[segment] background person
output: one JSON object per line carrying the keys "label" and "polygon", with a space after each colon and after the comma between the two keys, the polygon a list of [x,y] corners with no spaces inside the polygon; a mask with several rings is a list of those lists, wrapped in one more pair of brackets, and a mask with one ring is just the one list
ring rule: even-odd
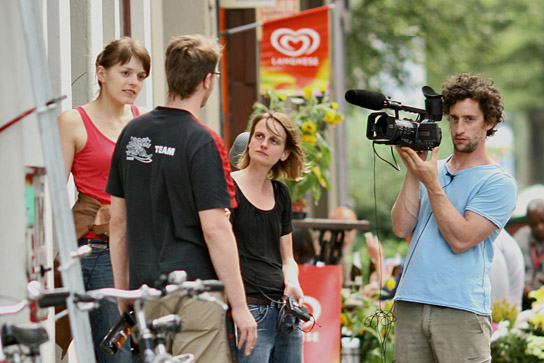
{"label": "background person", "polygon": [[504,228],[499,234],[493,243],[494,247],[494,256],[493,263],[490,269],[489,274],[491,286],[491,302],[502,301],[505,297],[510,304],[516,304],[518,311],[522,309],[522,302],[525,277],[525,266],[523,254],[517,242]]}
{"label": "background person", "polygon": [[[218,278],[225,284],[225,292],[232,311],[232,316],[239,329],[239,348],[245,343],[248,355],[256,339],[256,324],[247,307],[240,271],[236,243],[225,209],[236,205],[227,154],[222,140],[217,134],[198,120],[201,107],[205,105],[215,86],[218,62],[222,51],[217,41],[200,35],[185,35],[173,39],[166,50],[165,68],[168,86],[168,99],[166,104],[134,120],[123,130],[114,153],[107,190],[112,196],[112,227],[111,242],[115,284],[116,288],[137,288],[143,284],[151,285],[161,275],[176,270],[186,270],[189,280]],[[190,299],[168,299],[169,308],[175,305],[182,321],[183,331],[174,336],[172,350],[173,355],[192,353],[199,362],[230,362],[225,312],[217,304]]]}
{"label": "background person", "polygon": [[269,362],[302,362],[302,350],[303,338],[299,323],[292,317],[286,318],[292,326],[292,330],[287,336],[281,332],[282,325],[278,323],[278,317],[281,313],[283,295],[291,297],[302,307],[303,295],[298,279],[298,265],[293,257],[292,236],[292,204],[289,190],[286,184],[275,179],[284,177],[295,180],[300,177],[304,169],[304,155],[300,145],[301,135],[298,127],[287,115],[277,112],[256,115],[252,120],[249,142],[238,163],[241,170],[231,173],[235,182],[237,207],[233,209],[231,218],[239,249],[242,274],[247,295],[247,302],[250,310],[258,324],[258,338],[253,350],[249,356],[245,356],[240,348],[238,352],[238,362],[264,363]]}
{"label": "background person", "polygon": [[314,243],[314,239],[309,229],[305,228],[301,229],[297,229],[295,228],[292,234],[293,248],[293,254],[296,262],[300,265],[306,264],[309,265],[313,265],[315,262],[316,255]]}
{"label": "background person", "polygon": [[530,201],[527,207],[527,219],[528,225],[521,228],[515,233],[513,237],[518,243],[523,253],[525,264],[525,281],[523,293],[523,309],[531,309],[531,300],[527,295],[530,291],[535,290],[540,288],[544,282],[544,199],[535,199]]}
{"label": "background person", "polygon": [[430,160],[426,161],[427,152],[418,152],[407,147],[396,147],[407,169],[404,183],[391,212],[394,232],[400,238],[412,236],[401,279],[395,297],[395,349],[397,362],[462,362],[467,361],[490,362],[491,321],[489,270],[493,256],[493,241],[508,220],[516,204],[517,182],[488,156],[485,147],[485,140],[495,132],[496,125],[503,121],[502,97],[491,81],[468,74],[461,74],[447,80],[443,86],[443,111],[448,117],[454,150],[453,155],[444,160],[437,161],[438,146],[433,149]]}
{"label": "background person", "polygon": [[[89,244],[92,248],[92,254],[81,259],[85,288],[88,290],[114,286],[109,250],[109,213],[110,195],[105,192],[113,151],[120,132],[129,121],[141,113],[133,103],[142,89],[144,80],[148,77],[150,70],[150,57],[144,46],[125,36],[108,44],[96,59],[96,74],[100,88],[99,96],[92,102],[61,113],[58,119],[67,180],[71,172],[78,192],[78,198],[73,208],[74,221],[79,245]],[[90,311],[90,319],[94,343],[98,362],[131,362],[130,345],[126,344],[113,358],[102,351],[99,345],[103,338],[120,317],[119,312],[116,305],[103,300],[99,309]],[[64,355],[67,344],[62,343]]]}
{"label": "background person", "polygon": [[[348,288],[351,284],[351,271],[353,263],[353,246],[357,232],[356,229],[352,229],[344,231],[344,239],[342,249],[342,257],[338,263],[342,266],[343,276],[343,286]],[[383,256],[382,247],[378,237],[373,235],[370,231],[364,234],[367,247],[367,252],[370,259],[375,268],[376,273],[376,282],[381,281],[382,283],[383,269]],[[330,219],[353,221],[357,221],[358,219],[355,213],[352,209],[341,206],[335,208],[330,214]],[[380,285],[377,283],[376,288]]]}

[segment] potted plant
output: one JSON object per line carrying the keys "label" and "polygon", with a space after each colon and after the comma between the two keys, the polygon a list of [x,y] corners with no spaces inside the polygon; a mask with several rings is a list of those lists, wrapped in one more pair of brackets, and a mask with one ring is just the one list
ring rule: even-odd
{"label": "potted plant", "polygon": [[268,111],[276,111],[286,113],[298,125],[302,133],[302,147],[307,165],[307,172],[297,181],[288,180],[284,181],[289,187],[293,203],[306,203],[304,197],[308,192],[316,205],[319,201],[322,188],[330,189],[329,179],[330,175],[329,167],[331,159],[331,148],[328,138],[328,126],[334,126],[343,120],[344,116],[338,109],[338,104],[330,100],[329,96],[323,91],[312,90],[309,86],[303,89],[303,95],[290,97],[269,88],[263,96],[263,102],[257,102],[253,105],[254,113],[260,113]]}

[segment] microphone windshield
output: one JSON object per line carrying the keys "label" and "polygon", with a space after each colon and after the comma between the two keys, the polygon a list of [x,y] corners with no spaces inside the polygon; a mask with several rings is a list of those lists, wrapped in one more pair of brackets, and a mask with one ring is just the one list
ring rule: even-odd
{"label": "microphone windshield", "polygon": [[348,90],[345,95],[346,101],[354,105],[365,108],[373,110],[380,110],[384,108],[386,100],[386,98],[382,93],[365,90]]}

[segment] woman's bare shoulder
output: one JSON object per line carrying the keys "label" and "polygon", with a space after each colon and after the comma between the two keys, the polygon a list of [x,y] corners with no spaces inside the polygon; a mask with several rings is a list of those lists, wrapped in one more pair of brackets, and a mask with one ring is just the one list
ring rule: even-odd
{"label": "woman's bare shoulder", "polygon": [[74,124],[82,123],[82,118],[80,114],[77,110],[73,109],[62,111],[58,117],[59,126],[63,124],[68,124],[72,126],[76,125]]}
{"label": "woman's bare shoulder", "polygon": [[73,109],[68,110],[64,111],[58,116],[58,125],[61,138],[63,142],[67,142],[71,143],[75,146],[76,150],[80,150],[86,141],[86,131],[84,123],[82,118],[80,114],[77,110]]}

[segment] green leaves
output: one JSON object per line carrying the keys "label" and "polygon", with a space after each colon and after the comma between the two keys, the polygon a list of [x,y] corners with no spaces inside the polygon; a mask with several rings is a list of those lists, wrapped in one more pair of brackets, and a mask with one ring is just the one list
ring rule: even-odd
{"label": "green leaves", "polygon": [[299,181],[289,180],[285,181],[289,187],[293,201],[302,201],[308,191],[316,205],[321,197],[322,188],[330,189],[330,174],[329,167],[331,160],[331,146],[328,140],[329,126],[333,126],[342,121],[344,117],[338,109],[338,104],[331,101],[326,93],[306,87],[303,91],[303,96],[297,97],[288,97],[271,89],[267,90],[262,103],[254,103],[254,114],[265,112],[269,110],[282,112],[286,114],[299,126],[302,135],[301,146],[305,154],[305,161],[308,167],[306,172]]}

